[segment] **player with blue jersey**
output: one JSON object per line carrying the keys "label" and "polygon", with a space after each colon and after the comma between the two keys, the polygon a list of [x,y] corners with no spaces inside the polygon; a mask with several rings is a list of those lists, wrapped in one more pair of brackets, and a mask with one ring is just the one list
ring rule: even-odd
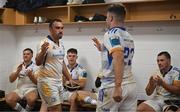
{"label": "player with blue jersey", "polygon": [[105,33],[102,45],[96,38],[93,38],[94,43],[95,41],[95,46],[101,51],[102,55],[102,66],[103,72],[102,70],[101,86],[98,93],[98,100],[97,111],[128,111],[135,112],[136,110],[137,103],[136,94],[136,83],[133,76],[131,69],[132,61],[134,53],[134,42],[132,36],[128,33],[124,27],[124,23],[126,12],[124,6],[116,4],[109,7],[108,9],[106,23],[107,21],[108,31]]}

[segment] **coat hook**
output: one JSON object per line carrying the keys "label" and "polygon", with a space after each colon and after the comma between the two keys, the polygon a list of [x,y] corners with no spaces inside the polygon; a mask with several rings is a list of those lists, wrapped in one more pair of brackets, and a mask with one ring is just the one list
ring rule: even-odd
{"label": "coat hook", "polygon": [[159,27],[155,30],[158,31],[163,31],[163,28],[161,27]]}
{"label": "coat hook", "polygon": [[35,33],[38,33],[39,29],[38,24],[34,24],[36,25],[35,28]]}
{"label": "coat hook", "polygon": [[133,31],[133,26],[128,26],[127,29],[127,31]]}

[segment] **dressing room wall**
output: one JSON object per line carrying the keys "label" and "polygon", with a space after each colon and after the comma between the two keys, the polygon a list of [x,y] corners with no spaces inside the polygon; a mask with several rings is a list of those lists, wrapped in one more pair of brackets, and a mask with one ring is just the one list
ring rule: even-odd
{"label": "dressing room wall", "polygon": [[13,89],[14,89],[15,86],[9,83],[8,77],[14,66],[16,58],[16,50],[17,52],[16,46],[17,44],[16,43],[15,28],[11,26],[0,26],[0,56],[1,54],[0,59],[0,89],[3,90],[7,91]]}

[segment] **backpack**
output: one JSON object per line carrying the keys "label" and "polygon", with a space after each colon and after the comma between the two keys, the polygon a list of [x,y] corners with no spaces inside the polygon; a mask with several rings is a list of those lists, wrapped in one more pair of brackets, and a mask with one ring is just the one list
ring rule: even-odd
{"label": "backpack", "polygon": [[84,0],[83,3],[84,4],[99,3],[105,3],[105,1],[103,0]]}
{"label": "backpack", "polygon": [[66,5],[68,1],[69,0],[46,0],[46,6],[53,6],[62,5]]}
{"label": "backpack", "polygon": [[7,1],[3,7],[8,8],[15,8],[16,6],[16,0],[7,0]]}
{"label": "backpack", "polygon": [[0,98],[4,98],[5,96],[5,91],[1,90],[0,91]]}
{"label": "backpack", "polygon": [[19,11],[20,12],[27,12],[32,11],[43,6],[45,6],[46,2],[45,0],[16,0],[16,5],[15,9]]}
{"label": "backpack", "polygon": [[9,8],[13,8],[19,11],[20,12],[29,12],[41,7],[56,5],[66,5],[67,1],[68,0],[7,0],[6,5],[5,3],[4,7]]}

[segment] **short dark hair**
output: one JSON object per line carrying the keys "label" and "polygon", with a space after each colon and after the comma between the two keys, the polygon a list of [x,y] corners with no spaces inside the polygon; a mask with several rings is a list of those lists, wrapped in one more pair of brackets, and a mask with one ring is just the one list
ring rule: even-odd
{"label": "short dark hair", "polygon": [[33,55],[33,50],[30,48],[26,48],[22,51],[24,52],[25,51],[30,51]]}
{"label": "short dark hair", "polygon": [[124,6],[119,4],[113,4],[109,6],[107,10],[109,12],[115,14],[116,18],[117,19],[121,21],[125,20],[126,12],[126,10]]}
{"label": "short dark hair", "polygon": [[53,23],[56,22],[62,22],[62,20],[60,19],[54,19],[50,20],[49,24],[49,28],[52,28]]}
{"label": "short dark hair", "polygon": [[77,49],[73,48],[69,48],[71,49],[68,49],[67,54],[70,53],[78,54],[78,53]]}
{"label": "short dark hair", "polygon": [[167,59],[171,60],[171,58],[170,54],[166,51],[163,51],[159,53],[158,56],[164,55]]}

